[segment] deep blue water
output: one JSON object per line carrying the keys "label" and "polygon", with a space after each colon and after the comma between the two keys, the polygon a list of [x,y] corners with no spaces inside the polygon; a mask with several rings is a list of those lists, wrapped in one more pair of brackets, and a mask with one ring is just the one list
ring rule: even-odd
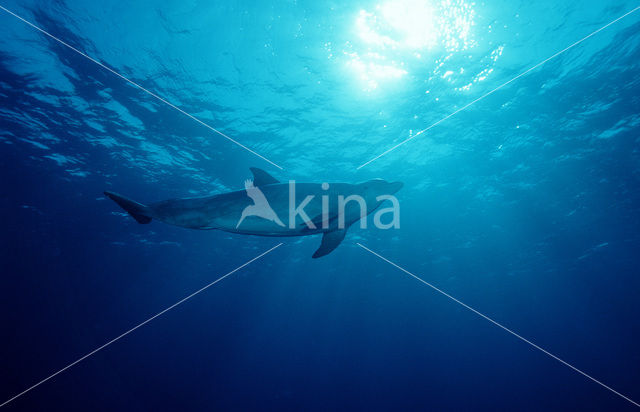
{"label": "deep blue water", "polygon": [[5,401],[179,300],[277,244],[281,239],[182,229],[156,222],[140,226],[101,194],[110,189],[143,201],[214,194],[241,188],[253,165],[265,169],[281,180],[361,182],[375,177],[402,181],[400,230],[350,229],[341,247],[323,259],[310,259],[320,238],[285,238],[283,246],[13,401],[6,409],[65,410],[335,410],[631,410],[634,405],[523,342],[357,246],[358,241],[632,399],[640,401],[640,36],[640,11],[630,15],[361,169],[355,168],[636,7],[637,2],[563,1],[357,1],[215,2],[185,1],[92,2],[80,1],[5,1],[0,4],[282,166],[281,170],[228,141],[0,9],[0,153],[2,222],[0,296],[0,403]]}

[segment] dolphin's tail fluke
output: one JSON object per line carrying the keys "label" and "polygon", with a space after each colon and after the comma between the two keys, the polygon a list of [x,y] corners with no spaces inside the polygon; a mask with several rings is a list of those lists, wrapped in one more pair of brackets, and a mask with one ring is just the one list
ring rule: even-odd
{"label": "dolphin's tail fluke", "polygon": [[152,219],[150,209],[146,206],[113,192],[105,191],[104,193],[106,196],[114,201],[134,218],[138,223],[142,224],[146,224],[150,223]]}

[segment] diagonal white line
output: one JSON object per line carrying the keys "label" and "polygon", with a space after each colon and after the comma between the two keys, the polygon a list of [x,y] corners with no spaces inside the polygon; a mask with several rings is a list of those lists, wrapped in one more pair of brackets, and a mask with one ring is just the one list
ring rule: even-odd
{"label": "diagonal white line", "polygon": [[0,4],[0,9],[13,16],[59,43],[103,68],[163,103],[174,109],[212,131],[232,142],[238,146],[260,158],[274,166],[282,170],[282,167],[239,142],[194,116],[140,85],[93,58],[39,27],[4,7]]}
{"label": "diagonal white line", "polygon": [[417,280],[469,310],[502,329],[526,343],[568,367],[605,388],[636,406],[636,407],[640,407],[638,403],[608,386],[584,372],[525,338],[508,328],[457,299],[405,269],[361,244],[356,244],[365,250]]}
{"label": "diagonal white line", "polygon": [[523,72],[511,79],[455,111],[412,136],[404,140],[356,168],[358,170],[392,151],[410,141],[444,121],[450,118],[481,100],[487,97],[502,88],[544,64],[583,42],[601,31],[614,24],[620,20],[637,11],[640,7],[639,6],[605,25],[553,55]]}
{"label": "diagonal white line", "polygon": [[167,312],[219,282],[232,274],[245,267],[281,246],[282,243],[279,244],[264,252],[229,272],[177,302],[151,317],[99,347],[90,352],[44,379],[33,385],[22,392],[5,401],[4,403],[0,404],[0,408],[6,405],[54,377],[84,360],[129,334]]}

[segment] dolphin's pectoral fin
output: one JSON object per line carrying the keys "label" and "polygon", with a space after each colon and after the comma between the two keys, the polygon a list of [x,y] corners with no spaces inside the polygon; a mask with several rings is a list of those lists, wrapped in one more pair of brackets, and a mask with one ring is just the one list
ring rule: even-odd
{"label": "dolphin's pectoral fin", "polygon": [[320,246],[312,256],[314,258],[318,258],[326,255],[333,251],[341,243],[345,236],[347,231],[346,229],[340,229],[335,231],[329,232],[324,232]]}
{"label": "dolphin's pectoral fin", "polygon": [[259,168],[251,167],[250,169],[254,177],[253,182],[254,187],[258,187],[270,184],[278,183],[280,182],[265,171]]}

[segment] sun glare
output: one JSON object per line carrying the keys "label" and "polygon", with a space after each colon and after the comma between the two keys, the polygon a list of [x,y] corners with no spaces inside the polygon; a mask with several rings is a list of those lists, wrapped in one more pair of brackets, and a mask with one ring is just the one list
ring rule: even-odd
{"label": "sun glare", "polygon": [[[402,78],[409,73],[408,66],[433,55],[436,71],[442,66],[441,62],[449,58],[445,55],[473,48],[474,44],[471,31],[474,16],[473,3],[469,4],[462,0],[392,0],[375,6],[370,10],[360,10],[355,17],[354,30],[357,37],[353,42],[347,42],[344,54],[348,59],[348,66],[364,84],[364,89],[368,91],[376,89],[384,82]],[[443,72],[433,72],[444,79],[453,78],[454,71],[447,70]],[[464,69],[460,67],[455,69],[455,73],[463,73]]]}
{"label": "sun glare", "polygon": [[416,49],[429,48],[435,46],[438,38],[438,34],[436,28],[436,17],[434,9],[428,2],[413,0],[387,2],[380,7],[381,14],[390,27],[399,35],[400,41],[400,46],[412,49]]}

